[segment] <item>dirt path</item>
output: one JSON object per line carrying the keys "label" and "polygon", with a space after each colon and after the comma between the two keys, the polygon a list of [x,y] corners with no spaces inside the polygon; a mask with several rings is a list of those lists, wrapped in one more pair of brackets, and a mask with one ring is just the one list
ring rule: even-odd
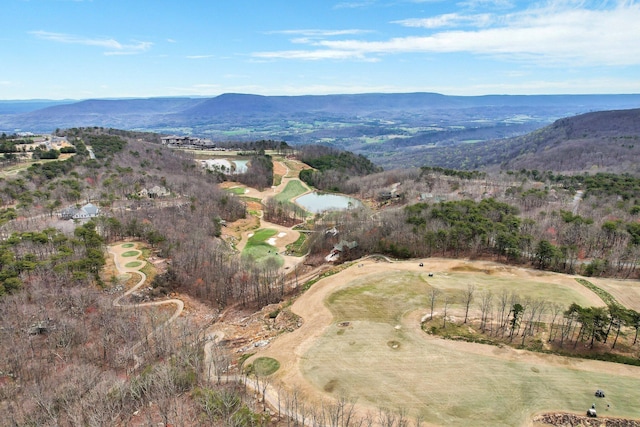
{"label": "dirt path", "polygon": [[[142,362],[142,358],[135,354],[137,350],[143,343],[148,341],[158,332],[169,325],[178,318],[184,309],[184,302],[179,299],[170,299],[132,304],[122,303],[121,301],[142,287],[147,282],[147,276],[140,270],[146,265],[146,261],[140,260],[136,257],[124,257],[123,254],[129,251],[136,251],[141,253],[136,244],[130,247],[123,247],[132,243],[121,243],[109,246],[108,251],[113,255],[116,268],[120,274],[136,274],[140,276],[140,280],[135,285],[113,301],[114,307],[127,308],[131,308],[148,307],[166,305],[175,305],[176,309],[172,316],[150,333],[142,340],[132,346],[129,351],[135,361],[134,370],[138,368]],[[140,263],[134,267],[127,267],[126,263],[136,261]]]}

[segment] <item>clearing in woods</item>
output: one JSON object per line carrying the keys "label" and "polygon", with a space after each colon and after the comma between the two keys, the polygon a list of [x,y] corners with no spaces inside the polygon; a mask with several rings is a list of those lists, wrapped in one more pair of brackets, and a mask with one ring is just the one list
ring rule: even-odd
{"label": "clearing in woods", "polygon": [[[596,402],[602,415],[640,419],[640,367],[570,358],[493,346],[433,338],[421,330],[420,321],[429,311],[428,293],[432,286],[457,300],[448,307],[448,316],[465,316],[460,296],[470,283],[480,292],[486,289],[498,295],[504,288],[523,297],[540,298],[568,306],[573,302],[586,306],[604,305],[600,299],[571,276],[512,267],[488,262],[435,259],[426,259],[422,268],[417,261],[389,263],[365,261],[316,283],[292,305],[292,311],[304,319],[304,325],[292,333],[282,335],[255,357],[272,357],[280,362],[281,367],[272,377],[286,388],[302,392],[311,403],[330,397],[356,398],[359,411],[377,413],[377,408],[404,410],[411,416],[419,416],[431,425],[464,426],[530,425],[532,416],[542,412],[563,411],[584,414],[594,401],[594,391],[600,388],[606,390],[606,398]],[[640,287],[637,282],[625,282],[629,286]],[[436,304],[436,311],[442,311],[441,301]],[[610,287],[622,285],[612,280]],[[607,402],[612,406],[605,413]]]}

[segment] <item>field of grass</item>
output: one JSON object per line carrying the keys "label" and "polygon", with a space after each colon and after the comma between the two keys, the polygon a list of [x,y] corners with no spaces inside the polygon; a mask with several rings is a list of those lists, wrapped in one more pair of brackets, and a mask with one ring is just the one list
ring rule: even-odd
{"label": "field of grass", "polygon": [[638,311],[640,311],[640,284],[638,281],[598,278],[589,278],[590,282],[607,292],[618,302],[628,308]]}
{"label": "field of grass", "polygon": [[435,273],[433,277],[426,278],[429,284],[443,291],[462,294],[469,284],[476,286],[476,292],[481,292],[489,289],[494,295],[498,295],[505,290],[510,293],[515,292],[523,298],[539,299],[551,302],[567,302],[567,306],[573,302],[585,306],[593,305],[579,293],[567,286],[559,286],[550,279],[553,275],[541,273],[539,277],[524,278],[520,277],[508,277],[500,275],[488,274],[482,271],[454,271],[450,272]]}
{"label": "field of grass", "polygon": [[292,200],[292,199],[305,193],[308,189],[301,181],[297,180],[290,180],[287,184],[283,191],[274,197],[275,200],[279,202],[288,202]]}
{"label": "field of grass", "polygon": [[247,188],[238,186],[239,187],[232,187],[224,190],[228,192],[237,195],[244,195],[246,191],[246,189]]}
{"label": "field of grass", "polygon": [[34,160],[30,159],[28,160],[24,160],[19,163],[14,164],[6,166],[0,167],[0,178],[5,178],[11,176],[16,176],[21,172],[26,170],[35,163],[46,163],[61,160],[63,159],[40,159]]}
{"label": "field of grass", "polygon": [[277,234],[277,231],[272,229],[259,229],[248,240],[242,252],[242,257],[250,258],[259,263],[264,263],[271,259],[279,267],[284,264],[284,259],[277,252],[276,248],[268,243],[267,240]]}
{"label": "field of grass", "polygon": [[[302,356],[301,368],[304,376],[313,386],[337,397],[344,396],[357,398],[359,404],[405,410],[412,416],[419,416],[435,425],[458,426],[526,426],[534,413],[552,411],[565,411],[583,413],[595,402],[600,415],[634,418],[640,418],[640,368],[630,367],[607,369],[605,363],[523,352],[507,348],[451,341],[430,337],[413,324],[416,318],[408,313],[428,313],[428,292],[433,286],[455,298],[472,282],[480,291],[487,289],[498,295],[502,289],[515,290],[522,297],[540,298],[568,305],[572,302],[589,304],[579,291],[571,287],[575,282],[568,276],[564,282],[556,276],[544,275],[527,277],[488,274],[482,271],[435,273],[433,278],[422,272],[393,272],[361,277],[343,285],[324,300],[334,318],[327,330]],[[605,389],[607,398],[596,400],[592,393],[599,388]],[[458,301],[451,309],[461,309]],[[607,402],[612,407],[605,412]]]}
{"label": "field of grass", "polygon": [[406,273],[389,272],[391,273],[378,275],[374,278],[361,279],[351,282],[349,286],[330,295],[327,301],[328,306],[332,313],[336,322],[358,320],[375,322],[388,323],[393,326],[399,323],[403,314],[407,311],[428,306],[428,294],[430,287],[422,277],[420,273],[404,272]]}
{"label": "field of grass", "polygon": [[308,240],[305,233],[300,233],[299,237],[295,242],[288,245],[286,249],[288,253],[296,256],[304,256],[307,251],[307,244]]}
{"label": "field of grass", "polygon": [[280,363],[276,360],[272,358],[268,357],[260,357],[255,359],[251,365],[250,370],[252,372],[256,375],[261,377],[268,376],[276,372],[280,367]]}
{"label": "field of grass", "polygon": [[132,251],[127,251],[122,254],[123,257],[133,257],[138,256],[142,254],[142,252],[137,250],[130,250]]}
{"label": "field of grass", "polygon": [[143,263],[140,261],[133,261],[125,264],[125,267],[130,268],[134,268],[139,266]]}

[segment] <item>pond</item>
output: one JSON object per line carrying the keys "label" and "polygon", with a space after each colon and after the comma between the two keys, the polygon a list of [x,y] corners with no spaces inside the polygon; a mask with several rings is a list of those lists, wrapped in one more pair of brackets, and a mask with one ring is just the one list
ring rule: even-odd
{"label": "pond", "polygon": [[342,195],[312,192],[299,197],[294,201],[308,211],[314,213],[319,213],[330,210],[343,210],[352,207],[359,207],[363,204],[358,200],[354,198]]}

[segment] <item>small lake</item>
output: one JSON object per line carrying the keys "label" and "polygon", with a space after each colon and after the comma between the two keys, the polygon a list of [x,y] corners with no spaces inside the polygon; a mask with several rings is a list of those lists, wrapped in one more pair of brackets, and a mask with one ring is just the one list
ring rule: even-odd
{"label": "small lake", "polygon": [[308,211],[314,213],[319,213],[330,210],[344,210],[350,207],[359,207],[363,204],[358,200],[354,198],[342,195],[322,193],[312,192],[299,197],[294,201]]}

